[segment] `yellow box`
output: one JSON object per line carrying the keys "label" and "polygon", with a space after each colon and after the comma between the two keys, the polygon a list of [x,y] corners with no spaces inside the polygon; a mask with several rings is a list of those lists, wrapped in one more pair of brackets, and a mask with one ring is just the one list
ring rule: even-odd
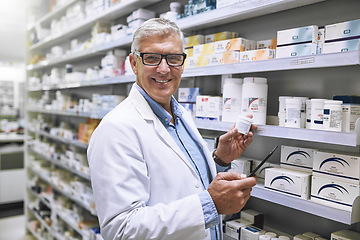
{"label": "yellow box", "polygon": [[257,49],[265,49],[267,48],[272,49],[276,49],[277,43],[277,39],[268,39],[270,40],[265,40],[257,41]]}
{"label": "yellow box", "polygon": [[194,46],[193,54],[194,56],[205,55],[209,55],[214,53],[215,48],[215,44],[213,43],[206,43],[208,44],[203,44]]}
{"label": "yellow box", "polygon": [[223,31],[225,32],[221,32],[213,34],[205,35],[205,43],[209,43],[224,40],[238,37],[238,33],[234,32]]}
{"label": "yellow box", "polygon": [[194,49],[192,48],[188,48],[186,49],[185,50],[186,55],[187,53],[187,57],[192,57],[193,55]]}
{"label": "yellow box", "polygon": [[196,67],[196,62],[197,58],[195,57],[187,57],[184,63],[184,68],[192,68]]}
{"label": "yellow box", "polygon": [[215,42],[215,47],[214,52],[217,53],[221,53],[231,51],[245,51],[246,43],[246,39],[242,38],[232,38],[234,39],[229,39]]}
{"label": "yellow box", "polygon": [[196,58],[196,67],[201,67],[208,66],[209,64],[209,56],[207,55],[201,55],[197,57]]}
{"label": "yellow box", "polygon": [[264,60],[271,59],[275,58],[275,50],[273,49],[259,49],[257,50],[245,51],[240,53],[240,62],[247,62],[259,60]]}
{"label": "yellow box", "polygon": [[202,35],[192,35],[194,36],[187,37],[184,39],[185,43],[185,48],[193,47],[193,46],[201,44],[204,44],[204,36]]}

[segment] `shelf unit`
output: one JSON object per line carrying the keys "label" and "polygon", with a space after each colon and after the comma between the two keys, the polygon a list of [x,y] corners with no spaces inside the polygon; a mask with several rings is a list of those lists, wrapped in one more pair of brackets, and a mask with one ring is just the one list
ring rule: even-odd
{"label": "shelf unit", "polygon": [[[360,66],[360,51],[317,55],[303,57],[276,59],[243,63],[185,69],[183,77],[197,80],[206,77],[218,77],[222,75],[243,75],[256,73],[287,72],[314,69],[320,70],[324,69],[356,67]],[[290,0],[276,0],[262,1],[258,0],[247,3],[242,3],[178,20],[177,23],[183,31],[194,34],[212,28],[225,30],[224,26],[241,21],[252,21],[252,19],[293,10],[303,6],[310,7],[327,1],[321,0],[306,0],[302,1]],[[255,132],[255,136],[269,137],[285,140],[293,140],[357,148],[360,144],[360,128],[358,121],[355,133],[338,133],[317,130],[288,128],[270,125],[260,125],[259,129]],[[355,201],[353,212],[346,212],[314,203],[310,201],[302,200],[273,192],[258,185],[253,189],[252,196],[270,202],[337,222],[350,225],[360,221],[358,214],[359,198]],[[147,0],[149,1],[130,0],[119,4],[114,8],[74,26],[60,36],[52,37],[31,46],[28,50],[32,52],[42,51],[68,40],[91,29],[94,22],[98,20],[113,20],[126,16],[139,7],[149,7],[154,10],[161,4],[167,4],[171,1]],[[35,71],[47,72],[53,67],[62,67],[68,63],[77,64],[90,58],[104,56],[106,51],[118,48],[129,49],[133,36],[128,36],[121,39],[108,42],[100,46],[95,46],[84,51],[69,54],[57,59],[45,60],[37,64],[27,66],[28,73]],[[95,92],[101,88],[110,88],[110,92],[135,82],[135,75],[99,79],[95,81],[84,81],[77,83],[59,84],[51,86],[28,86],[28,95],[36,95],[46,91],[55,91],[59,90],[70,91],[84,90]],[[54,118],[64,117],[69,118],[100,118],[104,116],[93,116],[89,113],[81,113],[62,111],[45,110],[34,106],[27,106],[27,114],[36,116],[38,114],[48,115]],[[217,133],[226,132],[234,123],[218,122],[203,120],[195,120],[198,129]],[[40,135],[50,139],[77,147],[86,150],[87,145],[78,141],[66,139],[51,135],[44,131],[35,131],[28,129],[28,135]],[[34,154],[40,158],[81,177],[89,180],[89,176],[84,175],[29,148],[26,154]],[[77,1],[72,1],[69,4],[42,18],[39,22],[42,26],[47,26],[51,20],[64,13],[67,7]],[[42,179],[47,182],[46,178]]]}
{"label": "shelf unit", "polygon": [[[82,33],[90,31],[95,21],[111,21],[120,17],[128,15],[133,11],[139,8],[145,7],[151,4],[158,2],[160,0],[129,0],[120,3],[106,10],[95,16],[90,18],[86,18],[84,21],[77,23],[67,30],[60,35],[56,36],[50,36],[29,47],[29,50],[33,51],[56,45],[62,42],[70,39],[77,36]],[[44,24],[54,18],[47,18],[46,15],[47,21],[41,22]],[[71,6],[69,4],[64,10]]]}

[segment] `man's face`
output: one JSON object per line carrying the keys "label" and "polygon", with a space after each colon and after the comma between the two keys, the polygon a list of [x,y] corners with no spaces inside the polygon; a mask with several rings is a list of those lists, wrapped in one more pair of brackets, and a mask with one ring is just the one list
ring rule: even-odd
{"label": "man's face", "polygon": [[[149,96],[164,107],[170,104],[171,97],[176,91],[179,86],[184,67],[183,66],[177,67],[173,67],[168,65],[165,58],[163,58],[158,66],[148,66],[143,64],[141,58],[133,54],[130,54],[130,62],[133,70],[137,77],[136,81],[139,86],[146,91]],[[175,33],[166,37],[154,35],[142,41],[140,47],[139,52],[142,53],[176,54],[182,54],[182,44],[180,39]]]}

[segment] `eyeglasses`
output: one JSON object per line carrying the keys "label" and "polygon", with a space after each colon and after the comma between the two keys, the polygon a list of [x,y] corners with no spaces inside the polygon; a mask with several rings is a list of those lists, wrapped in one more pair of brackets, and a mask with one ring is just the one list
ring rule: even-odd
{"label": "eyeglasses", "polygon": [[183,65],[186,58],[186,54],[185,53],[179,54],[169,54],[149,53],[142,53],[135,51],[134,53],[142,58],[142,63],[145,65],[152,66],[156,66],[160,64],[163,58],[165,58],[168,65],[174,67],[178,67]]}

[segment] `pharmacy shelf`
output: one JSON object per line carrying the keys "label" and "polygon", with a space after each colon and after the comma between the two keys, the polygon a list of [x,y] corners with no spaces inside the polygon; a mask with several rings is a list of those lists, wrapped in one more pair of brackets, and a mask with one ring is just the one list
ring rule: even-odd
{"label": "pharmacy shelf", "polygon": [[50,209],[61,219],[73,229],[77,232],[85,239],[89,238],[88,234],[84,233],[78,226],[78,224],[70,219],[64,213],[63,215],[63,211],[59,211],[51,207],[47,201],[36,193],[31,190],[29,186],[28,189],[37,199],[38,199],[43,203]]}
{"label": "pharmacy shelf", "polygon": [[[360,51],[349,51],[351,52],[334,53],[288,58],[273,59],[231,64],[216,65],[203,67],[186,68],[182,77],[192,77],[216,75],[251,73],[260,72],[281,71],[301,69],[320,68],[336,67],[360,65]],[[103,85],[126,83],[135,82],[135,75],[125,75],[117,77],[100,79],[93,81],[83,81],[76,83],[61,84],[56,86],[48,87],[30,87],[28,91],[35,91],[54,90]],[[27,69],[30,69],[29,65]]]}
{"label": "pharmacy shelf", "polygon": [[[360,65],[360,51],[349,51],[351,52],[333,53],[307,56],[290,58],[285,58],[265,60],[230,64],[217,65],[202,67],[186,68],[182,77],[192,77],[216,75],[251,73],[260,72],[281,71],[301,69],[320,68],[336,67]],[[135,82],[135,75],[128,75],[111,78],[99,79],[95,81],[84,81],[77,83],[62,84],[62,85],[51,87],[35,88],[30,88],[29,91],[53,90],[58,89],[63,89],[79,87],[93,86],[113,84]],[[30,69],[29,65],[27,69]]]}
{"label": "pharmacy shelf", "polygon": [[30,186],[27,186],[28,191],[32,193],[33,195],[34,196],[47,206],[49,209],[53,210],[52,207],[48,201],[47,201],[37,193],[32,190]]}
{"label": "pharmacy shelf", "polygon": [[124,48],[128,49],[132,42],[132,35],[129,35],[122,38],[110,41],[100,45],[84,50],[72,53],[70,53],[59,58],[48,60],[43,60],[36,64],[31,64],[27,66],[27,71],[43,69],[53,67],[57,67],[69,63],[71,63],[95,56],[106,56],[107,51],[111,50],[115,48]]}
{"label": "pharmacy shelf", "polygon": [[78,1],[79,0],[69,0],[65,4],[58,6],[54,6],[56,7],[52,9],[52,11],[40,18],[35,24],[39,24],[41,26],[46,28],[50,28],[51,22],[53,20],[59,18],[65,14],[68,8]]}
{"label": "pharmacy shelf", "polygon": [[79,234],[81,235],[83,239],[89,239],[89,238],[88,234],[87,234],[78,227],[78,223],[77,223],[71,219],[61,212],[56,212],[57,216],[61,219],[66,223]]}
{"label": "pharmacy shelf", "polygon": [[191,77],[215,75],[233,74],[250,73],[262,72],[279,71],[303,69],[336,67],[358,65],[360,64],[360,51],[348,51],[350,52],[334,53],[324,54],[290,58],[282,58],[239,63],[231,64],[216,65],[203,67],[188,68],[184,70],[183,77]]}
{"label": "pharmacy shelf", "polygon": [[176,21],[177,25],[183,30],[198,30],[212,27],[234,22],[255,17],[269,14],[271,13],[278,12],[298,7],[312,4],[324,1],[325,0],[304,0],[300,1],[294,0],[253,0],[251,1],[244,1],[240,3],[221,8],[206,12],[180,19]]}
{"label": "pharmacy shelf", "polygon": [[251,195],[254,197],[274,203],[301,211],[321,217],[325,218],[342,223],[350,225],[360,221],[360,213],[359,209],[360,205],[360,196],[356,198],[353,204],[353,211],[351,212],[346,211],[334,208],[313,202],[310,200],[306,200],[294,197],[289,195],[283,194],[267,189],[265,189],[263,185],[257,184],[252,190]]}
{"label": "pharmacy shelf", "polygon": [[88,18],[81,22],[73,26],[66,31],[56,36],[49,36],[37,43],[28,48],[32,51],[51,47],[62,42],[72,38],[78,36],[82,33],[86,32],[90,32],[93,26],[95,21],[111,21],[127,14],[129,14],[135,10],[146,6],[159,1],[160,0],[129,0],[125,1],[122,1],[118,4],[112,7],[91,18]]}
{"label": "pharmacy shelf", "polygon": [[55,165],[62,168],[67,170],[85,179],[90,181],[90,175],[88,175],[85,173],[77,170],[72,167],[68,166],[65,162],[64,164],[61,160],[56,160],[49,157],[31,148],[28,148],[29,152],[36,155],[37,156],[42,159],[54,164]]}
{"label": "pharmacy shelf", "polygon": [[[76,140],[68,139],[65,138],[52,135],[44,131],[40,131],[35,131],[35,133],[39,134],[48,138],[61,142],[66,144],[70,144],[81,148],[85,148],[85,150],[88,146],[88,144],[81,142]],[[30,132],[30,129],[29,130]]]}
{"label": "pharmacy shelf", "polygon": [[0,143],[7,142],[24,142],[26,138],[24,135],[12,134],[0,134]]}
{"label": "pharmacy shelf", "polygon": [[76,83],[61,84],[53,86],[37,87],[33,87],[28,89],[29,92],[43,91],[52,90],[58,90],[76,88],[89,87],[107,85],[117,84],[126,83],[131,83],[135,82],[135,75],[131,74],[133,75],[124,75],[117,77],[108,78],[104,78],[96,80],[86,81],[85,80],[80,82]]}
{"label": "pharmacy shelf", "polygon": [[94,216],[97,216],[96,210],[91,208],[81,200],[75,197],[71,194],[65,191],[60,187],[56,184],[55,184],[50,180],[48,176],[45,175],[40,173],[37,171],[31,168],[29,168],[33,173],[39,177],[45,182],[51,185],[53,189],[54,190],[60,193],[66,197],[67,198],[71,200],[88,211]]}
{"label": "pharmacy shelf", "polygon": [[[287,139],[315,142],[322,143],[356,147],[356,146],[360,145],[360,134],[355,133],[339,132],[299,128],[295,128],[283,127],[271,125],[258,125],[258,130],[254,131],[254,135]],[[225,132],[229,130],[234,124],[229,122],[213,121],[207,120],[195,119],[196,126],[200,129],[208,130],[212,131]]]}
{"label": "pharmacy shelf", "polygon": [[101,119],[109,112],[96,113],[98,112],[85,113],[81,113],[70,111],[51,110],[46,110],[33,107],[31,108],[27,108],[28,113],[29,112],[33,112],[47,114],[64,116],[68,116],[86,118],[97,119]]}
{"label": "pharmacy shelf", "polygon": [[45,221],[39,216],[37,212],[35,212],[32,208],[32,206],[28,205],[28,209],[32,212],[35,217],[41,224],[42,225],[46,228],[48,232],[50,232],[52,236],[53,236],[58,240],[66,240],[61,236],[59,235],[61,234],[56,233]]}
{"label": "pharmacy shelf", "polygon": [[38,233],[34,232],[32,228],[31,230],[31,228],[27,222],[26,227],[28,231],[30,231],[31,234],[38,240],[45,240],[45,239],[41,237]]}
{"label": "pharmacy shelf", "polygon": [[[265,3],[263,0],[258,0],[257,3],[250,2],[245,2],[218,9],[184,18],[177,21],[176,22],[182,30],[190,30],[201,29],[249,18],[264,15],[271,13],[285,10],[324,1],[325,0],[305,0],[301,1],[291,0],[270,0]],[[58,59],[49,60],[45,60],[35,65],[28,65],[27,70],[33,70],[42,69],[48,67],[54,67],[63,64],[81,60],[90,57],[98,55],[104,55],[109,50],[119,47],[124,47],[128,48],[131,44],[132,40],[132,34],[123,38],[104,43],[100,46],[96,46],[83,51],[67,55]],[[64,39],[58,39],[71,34],[77,35],[78,34],[75,30],[71,29],[59,37],[47,40],[40,43],[36,44],[29,48],[30,50],[34,50],[38,48],[42,48],[53,42],[60,42]],[[87,21],[79,27],[73,27],[81,31],[88,30],[91,25],[98,18]],[[115,18],[121,14],[126,14],[117,12],[116,9],[110,10],[102,14],[104,17],[108,15],[114,14]],[[153,3],[158,1],[148,1]]]}
{"label": "pharmacy shelf", "polygon": [[[89,113],[81,113],[72,111],[68,111],[62,110],[63,111],[57,110],[49,110],[41,109],[37,107],[28,107],[27,110],[29,112],[34,112],[39,113],[56,115],[67,116],[79,117],[88,118],[95,118],[91,116],[95,114]],[[99,119],[103,118],[101,116],[97,116],[98,120]]]}

